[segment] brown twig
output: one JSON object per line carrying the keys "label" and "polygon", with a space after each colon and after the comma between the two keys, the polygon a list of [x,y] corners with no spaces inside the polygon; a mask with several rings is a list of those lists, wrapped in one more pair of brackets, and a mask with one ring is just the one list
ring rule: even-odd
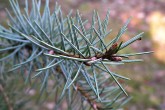
{"label": "brown twig", "polygon": [[[92,59],[97,60],[101,58],[102,60],[107,59],[111,61],[117,61],[115,62],[122,61],[122,57],[125,57],[123,56],[119,56],[115,54],[118,52],[118,51],[122,43],[122,41],[118,47],[118,43],[114,43],[109,49],[110,50],[108,50],[103,54],[99,55],[101,54],[95,54],[95,56],[85,57],[85,58],[80,55],[78,55],[67,53],[67,54],[56,52],[52,50],[51,49],[48,53],[52,55],[54,54],[67,56],[70,57],[76,58],[87,59],[91,59],[92,62],[94,60]],[[92,66],[87,62],[82,62],[87,66]]]}
{"label": "brown twig", "polygon": [[89,93],[85,92],[82,87],[81,88],[78,84],[77,87],[77,91],[79,91],[82,95],[83,96],[85,97],[90,105],[93,109],[94,110],[99,110],[100,107],[101,109],[101,104],[97,103],[94,98],[91,98]]}
{"label": "brown twig", "polygon": [[3,87],[1,83],[0,86],[0,91],[2,94],[6,103],[8,107],[8,110],[13,110],[13,108],[11,104],[10,105],[10,101],[9,98],[5,92]]}

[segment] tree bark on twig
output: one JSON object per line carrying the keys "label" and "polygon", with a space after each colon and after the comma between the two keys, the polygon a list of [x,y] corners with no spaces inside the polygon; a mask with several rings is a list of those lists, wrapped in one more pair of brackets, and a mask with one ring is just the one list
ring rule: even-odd
{"label": "tree bark on twig", "polygon": [[2,94],[7,105],[9,110],[13,110],[13,108],[10,102],[9,98],[5,92],[3,87],[1,83],[0,85],[0,91]]}

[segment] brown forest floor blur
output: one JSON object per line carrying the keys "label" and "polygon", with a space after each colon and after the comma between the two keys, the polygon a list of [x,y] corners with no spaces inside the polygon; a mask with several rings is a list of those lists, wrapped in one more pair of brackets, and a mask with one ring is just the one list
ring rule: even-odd
{"label": "brown forest floor blur", "polygon": [[[123,36],[122,40],[124,41],[141,32],[145,32],[145,36],[143,40],[137,43],[132,44],[130,48],[125,49],[124,53],[131,52],[137,52],[155,50],[156,53],[154,40],[151,39],[157,35],[150,32],[157,29],[157,27],[152,30],[151,25],[152,20],[151,19],[151,15],[156,12],[158,12],[165,16],[165,0],[59,0],[58,2],[61,6],[63,11],[66,13],[70,12],[68,10],[72,9],[75,11],[78,9],[82,13],[84,18],[88,18],[91,19],[92,10],[96,9],[99,13],[102,18],[105,17],[107,11],[109,8],[111,13],[110,16],[110,21],[109,28],[113,28],[113,33],[109,37],[108,41],[114,36],[115,36],[122,25],[129,17],[133,17],[131,21],[128,28],[128,32]],[[127,64],[123,66],[119,66],[111,68],[116,72],[131,78],[133,80],[126,82],[127,84],[125,87],[126,89],[133,98],[125,107],[125,110],[165,110],[165,71],[164,66],[165,68],[165,62],[160,62],[152,55],[145,55],[138,58],[144,59],[144,62],[131,64]],[[5,25],[4,21],[6,20],[5,7],[9,8],[9,2],[6,0],[0,0],[0,23]],[[52,8],[54,5],[54,0],[50,0]],[[21,2],[22,6],[24,5],[24,2]],[[163,26],[165,30],[165,25],[163,25]],[[160,22],[159,20],[155,22]],[[165,32],[163,36],[165,37]],[[164,45],[165,50],[165,44]],[[44,0],[43,1],[44,4]]]}

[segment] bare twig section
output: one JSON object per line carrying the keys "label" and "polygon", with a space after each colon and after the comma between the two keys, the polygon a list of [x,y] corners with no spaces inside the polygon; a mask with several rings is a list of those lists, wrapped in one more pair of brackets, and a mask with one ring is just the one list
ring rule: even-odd
{"label": "bare twig section", "polygon": [[93,109],[94,110],[99,110],[100,107],[101,109],[101,104],[96,102],[95,99],[90,97],[90,94],[86,92],[83,88],[78,85],[77,86],[77,91],[79,91],[82,95],[83,96],[84,96],[90,105]]}
{"label": "bare twig section", "polygon": [[13,110],[13,108],[10,102],[9,98],[5,92],[3,87],[1,83],[0,85],[0,94],[1,92],[3,96],[6,103],[8,107],[8,110]]}

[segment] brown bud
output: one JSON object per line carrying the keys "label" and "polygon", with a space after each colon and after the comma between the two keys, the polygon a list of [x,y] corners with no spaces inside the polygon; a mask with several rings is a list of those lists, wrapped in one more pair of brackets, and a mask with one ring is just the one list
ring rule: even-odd
{"label": "brown bud", "polygon": [[116,61],[122,61],[122,57],[115,57],[117,58]]}
{"label": "brown bud", "polygon": [[87,66],[91,66],[92,65],[87,62],[85,62],[83,63]]}
{"label": "brown bud", "polygon": [[54,54],[54,51],[52,50],[51,49],[48,53],[52,55]]}
{"label": "brown bud", "polygon": [[111,47],[112,50],[116,49],[118,47],[118,43],[114,43]]}
{"label": "brown bud", "polygon": [[92,61],[96,60],[97,58],[96,57],[92,57],[91,60]]}
{"label": "brown bud", "polygon": [[142,40],[141,36],[139,39],[136,40]]}
{"label": "brown bud", "polygon": [[114,61],[122,61],[122,57],[111,57],[111,59],[109,60]]}

